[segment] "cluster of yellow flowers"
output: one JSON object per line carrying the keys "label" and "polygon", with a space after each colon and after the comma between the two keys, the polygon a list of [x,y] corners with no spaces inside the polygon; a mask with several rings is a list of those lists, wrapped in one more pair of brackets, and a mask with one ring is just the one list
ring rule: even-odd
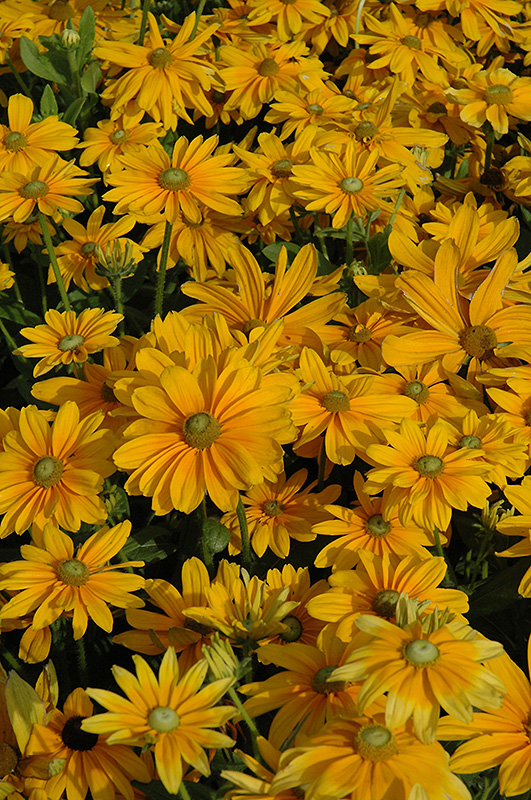
{"label": "cluster of yellow flowers", "polygon": [[[167,791],[188,800],[342,800],[483,800],[531,791],[531,683],[517,665],[530,630],[524,625],[514,641],[467,614],[489,582],[531,599],[531,566],[510,571],[500,559],[531,556],[531,257],[525,252],[531,229],[531,7],[522,0],[240,0],[174,5],[162,0],[1,0],[0,10],[0,193],[0,330],[22,376],[4,387],[24,400],[0,409],[0,654],[12,671],[0,670],[0,795],[18,800],[133,800]],[[27,666],[50,659],[35,682]],[[123,668],[132,650],[135,674]],[[78,672],[66,666],[77,654]]]}

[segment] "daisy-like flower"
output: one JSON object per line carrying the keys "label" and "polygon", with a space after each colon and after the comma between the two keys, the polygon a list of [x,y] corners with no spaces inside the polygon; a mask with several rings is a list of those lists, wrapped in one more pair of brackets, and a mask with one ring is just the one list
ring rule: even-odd
{"label": "daisy-like flower", "polygon": [[38,630],[50,625],[62,615],[72,615],[74,639],[80,639],[86,631],[89,617],[104,631],[111,632],[113,625],[113,618],[108,604],[123,608],[144,606],[144,602],[130,593],[144,587],[143,577],[126,572],[116,572],[119,567],[143,567],[145,562],[139,560],[109,566],[108,561],[122,549],[131,531],[131,523],[126,521],[110,529],[104,527],[94,534],[75,552],[72,539],[55,526],[49,524],[45,526],[42,537],[42,547],[24,545],[21,550],[24,561],[13,561],[0,565],[0,588],[16,593],[0,611],[0,618],[15,619],[33,612],[32,630]]}
{"label": "daisy-like flower", "polygon": [[85,128],[83,141],[78,147],[83,150],[79,160],[80,166],[89,166],[97,161],[100,171],[104,174],[121,168],[120,156],[126,156],[130,153],[141,153],[146,146],[157,144],[158,139],[165,133],[160,122],[140,122],[146,113],[142,110],[138,114],[132,115],[124,114],[114,119],[97,122],[97,128]]}
{"label": "daisy-like flower", "polygon": [[218,142],[218,136],[213,136],[203,142],[203,137],[199,136],[190,142],[183,136],[176,141],[171,159],[161,145],[152,145],[140,154],[130,153],[121,159],[124,170],[109,175],[108,182],[113,188],[104,195],[104,199],[117,202],[114,214],[130,213],[140,219],[164,212],[165,220],[171,223],[176,222],[182,214],[191,222],[201,223],[200,203],[223,214],[240,216],[242,212],[237,202],[226,195],[242,193],[248,184],[244,169],[229,166],[234,158],[231,154],[211,156]]}
{"label": "daisy-like flower", "polygon": [[[3,238],[5,242],[12,241],[18,254],[27,248],[28,241],[40,247],[42,246],[42,229],[37,215],[33,214],[23,222],[19,222],[7,221],[3,223]],[[48,217],[45,221],[46,226],[51,236],[55,235],[56,231]]]}
{"label": "daisy-like flower", "polygon": [[291,389],[275,381],[275,375],[264,376],[260,370],[242,359],[218,371],[214,357],[200,358],[191,372],[181,366],[167,366],[160,374],[160,385],[146,386],[134,390],[131,401],[141,419],[132,423],[125,431],[126,442],[116,452],[114,458],[118,467],[132,472],[124,488],[130,493],[153,497],[153,508],[157,514],[165,514],[174,508],[189,513],[201,503],[206,490],[220,510],[228,511],[237,508],[239,490],[245,490],[275,476],[282,468],[282,445],[296,438],[286,403],[291,399]]}
{"label": "daisy-like flower", "polygon": [[510,425],[518,430],[518,439],[526,442],[529,448],[529,455],[531,456],[531,376],[526,375],[521,377],[507,377],[507,389],[502,389],[495,386],[487,388],[487,393],[497,405],[495,410],[498,417],[502,420],[508,421]]}
{"label": "daisy-like flower", "polygon": [[104,416],[100,411],[81,420],[75,402],[67,401],[61,406],[52,425],[48,424],[36,408],[30,406],[20,410],[19,429],[8,432],[3,439],[4,452],[0,453],[0,513],[4,514],[0,527],[0,539],[15,531],[21,535],[34,523],[33,535],[35,539],[35,523],[40,529],[47,520],[72,532],[78,531],[82,521],[101,525],[107,518],[107,510],[98,495],[103,485],[103,480],[115,471],[110,457],[115,444],[111,431],[99,429]]}
{"label": "daisy-like flower", "polygon": [[236,714],[236,709],[226,706],[215,707],[233,682],[233,678],[217,679],[201,689],[208,670],[208,663],[203,659],[181,675],[174,648],[169,648],[162,659],[158,679],[142,656],[133,656],[137,676],[118,666],[113,667],[114,678],[128,699],[107,690],[88,689],[87,694],[109,711],[84,719],[80,729],[88,734],[109,734],[107,741],[111,744],[129,744],[135,746],[152,745],[158,774],[166,790],[176,795],[182,780],[184,761],[206,776],[210,774],[209,763],[204,748],[221,748],[233,746],[234,742],[229,736],[210,729],[223,725]]}
{"label": "daisy-like flower", "polygon": [[7,171],[26,173],[34,167],[39,165],[58,150],[71,150],[79,141],[76,137],[77,130],[67,123],[59,121],[57,116],[49,116],[40,122],[31,124],[34,107],[32,100],[21,94],[15,94],[10,97],[8,107],[8,126],[0,125],[0,169]]}
{"label": "daisy-like flower", "polygon": [[[290,538],[299,541],[312,541],[317,537],[312,531],[312,525],[330,517],[323,506],[337,498],[340,492],[340,486],[331,486],[318,493],[310,493],[316,482],[303,489],[308,473],[304,468],[287,479],[283,473],[274,482],[266,481],[261,485],[252,487],[242,498],[252,546],[258,557],[262,557],[268,547],[280,558],[287,558],[290,550]],[[230,553],[241,552],[241,539],[238,518],[235,512],[230,512],[222,517],[221,521],[231,532]]]}
{"label": "daisy-like flower", "polygon": [[[278,768],[281,752],[262,736],[257,736],[257,745],[261,758],[261,762],[239,750],[234,751],[253,774],[252,775],[236,770],[225,770],[221,772],[221,777],[231,782],[235,788],[230,790],[226,795],[227,800],[274,800],[279,796],[271,790],[271,782]],[[281,794],[282,800],[299,800],[299,794],[298,790],[293,791],[287,790]]]}
{"label": "daisy-like flower", "polygon": [[265,121],[274,124],[283,123],[281,140],[285,140],[293,133],[297,135],[307,128],[322,127],[326,130],[335,129],[339,122],[347,123],[349,113],[353,110],[355,103],[353,99],[340,92],[333,83],[327,83],[318,89],[301,94],[295,91],[279,91],[276,95],[277,102],[272,102],[269,110],[265,117]]}
{"label": "daisy-like flower", "polygon": [[469,504],[482,509],[491,491],[487,481],[490,469],[480,458],[483,451],[471,448],[460,448],[451,444],[451,430],[443,420],[432,421],[427,430],[423,432],[421,424],[409,419],[403,419],[398,431],[384,431],[388,445],[372,444],[367,448],[366,454],[370,463],[377,465],[367,473],[366,491],[370,494],[377,494],[386,488],[392,487],[390,507],[396,508],[403,525],[413,522],[431,532],[435,527],[443,532],[449,527],[453,507],[465,511]]}
{"label": "daisy-like flower", "polygon": [[[81,727],[82,721],[93,716],[93,705],[83,688],[76,688],[66,699],[62,710],[54,709],[47,723],[33,725],[26,752],[34,769],[40,766],[44,774],[57,773],[43,782],[43,789],[47,798],[58,800],[66,795],[67,800],[83,800],[89,791],[103,800],[115,800],[117,795],[132,800],[135,796],[131,781],[150,782],[149,772],[142,760],[126,745],[108,745],[108,736],[85,732]],[[62,769],[50,770],[48,765],[62,765]]]}
{"label": "daisy-like flower", "polygon": [[287,41],[291,39],[297,39],[302,30],[303,22],[314,24],[318,24],[330,15],[330,9],[325,5],[317,0],[295,0],[288,4],[280,0],[252,0],[252,9],[249,15],[250,22],[259,18],[261,23],[273,21],[276,25],[276,32],[280,41]]}
{"label": "daisy-like flower", "polygon": [[527,121],[531,119],[531,110],[529,106],[529,95],[531,91],[531,77],[519,77],[504,67],[491,70],[482,70],[476,73],[466,80],[468,88],[447,90],[446,94],[451,101],[463,106],[460,112],[461,120],[479,129],[487,120],[498,134],[508,133],[510,117]]}
{"label": "daisy-like flower", "polygon": [[78,168],[73,161],[65,163],[55,155],[49,158],[40,166],[32,166],[24,172],[4,172],[0,177],[0,221],[11,219],[15,222],[25,222],[36,209],[56,220],[61,218],[61,210],[77,213],[83,211],[83,205],[72,196],[89,196],[92,192],[91,186],[99,180],[87,178],[88,173]]}
{"label": "daisy-like flower", "polygon": [[[506,486],[504,490],[505,496],[521,515],[508,516],[498,522],[496,529],[505,536],[519,536],[523,538],[515,544],[503,551],[495,554],[500,557],[509,558],[530,556],[531,552],[531,504],[530,500],[531,476],[525,476],[520,485]],[[531,566],[522,577],[518,590],[523,597],[531,597]]]}
{"label": "daisy-like flower", "polygon": [[111,100],[113,105],[112,118],[118,117],[132,106],[133,114],[138,109],[145,111],[157,122],[161,122],[165,129],[175,130],[179,116],[192,123],[186,108],[198,108],[207,116],[213,112],[202,90],[209,90],[214,69],[206,60],[197,56],[197,52],[210,37],[216,26],[210,24],[190,41],[196,18],[193,12],[185,20],[180,30],[167,47],[163,39],[154,16],[149,14],[149,28],[148,41],[142,46],[118,40],[100,43],[94,50],[95,56],[114,65],[127,68],[125,74],[111,81],[100,97],[104,100]]}
{"label": "daisy-like flower", "polygon": [[330,680],[363,681],[357,699],[360,714],[377,699],[387,692],[385,718],[387,727],[393,728],[404,725],[412,715],[415,733],[423,743],[430,744],[435,741],[441,706],[448,712],[465,722],[472,721],[473,706],[485,709],[500,708],[504,683],[480,663],[499,656],[503,651],[502,645],[479,636],[460,622],[451,622],[430,631],[418,620],[403,629],[387,620],[362,614],[356,621],[356,626],[370,637],[367,642],[348,655],[345,664],[332,672]]}
{"label": "daisy-like flower", "polygon": [[0,261],[0,292],[4,291],[11,288],[14,284],[15,273],[10,269],[8,264]]}
{"label": "daisy-like flower", "polygon": [[452,613],[461,614],[468,610],[468,599],[466,594],[459,590],[437,588],[446,575],[447,566],[443,558],[433,557],[423,560],[415,556],[402,556],[386,553],[381,557],[361,549],[358,554],[359,562],[355,570],[338,570],[328,578],[331,590],[310,600],[308,604],[309,613],[322,621],[337,623],[336,634],[344,641],[350,641],[358,631],[354,621],[361,614],[372,614],[389,620],[395,617],[396,607],[401,594],[407,594],[409,598],[429,602],[428,611],[436,607],[450,609]]}
{"label": "daisy-like flower", "polygon": [[396,396],[386,397],[383,390],[384,385],[378,375],[355,374],[348,377],[338,376],[328,371],[320,356],[313,350],[305,347],[301,354],[299,373],[303,382],[308,388],[292,401],[291,408],[294,423],[303,428],[296,446],[300,447],[314,440],[324,432],[325,453],[332,463],[345,465],[352,463],[357,453],[364,450],[375,437],[373,428],[398,422],[402,417],[412,415],[415,405],[411,398]]}
{"label": "daisy-like flower", "polygon": [[377,170],[375,168],[380,155],[378,150],[358,154],[355,141],[349,141],[342,156],[312,148],[310,155],[311,165],[293,165],[293,182],[298,185],[292,194],[304,201],[307,211],[319,211],[334,215],[332,223],[334,228],[343,228],[353,214],[362,219],[366,218],[368,212],[380,209],[392,214],[394,206],[383,198],[396,198],[399,187],[403,186],[405,178],[401,177],[402,165],[389,165]]}
{"label": "daisy-like flower", "polygon": [[388,492],[381,497],[371,498],[364,492],[364,481],[361,473],[356,471],[354,478],[354,491],[359,503],[352,509],[330,504],[324,508],[336,518],[314,524],[312,530],[316,534],[336,537],[333,541],[321,550],[314,563],[318,567],[331,567],[335,570],[351,569],[358,561],[358,550],[369,551],[381,556],[386,552],[402,555],[415,555],[421,558],[430,557],[426,548],[435,544],[433,537],[429,532],[411,523],[407,526],[401,525],[396,508],[391,511]]}
{"label": "daisy-like flower", "polygon": [[289,587],[287,598],[290,602],[296,602],[297,604],[288,615],[281,620],[285,629],[261,644],[258,653],[259,661],[268,661],[263,654],[262,644],[277,644],[282,645],[292,642],[297,642],[301,644],[315,645],[318,637],[324,626],[322,622],[317,620],[309,614],[307,606],[311,599],[327,591],[327,584],[325,580],[312,581],[310,575],[308,567],[295,569],[291,564],[284,564],[282,570],[274,569],[267,570],[266,583],[270,590],[274,592]]}
{"label": "daisy-like flower", "polygon": [[331,721],[317,734],[307,739],[303,746],[285,751],[281,757],[278,771],[271,784],[271,794],[277,798],[289,789],[298,794],[304,791],[305,800],[323,800],[347,798],[351,800],[409,800],[413,798],[436,800],[472,800],[468,789],[450,770],[448,764],[449,756],[438,743],[427,745],[419,741],[409,726],[392,729],[386,723],[382,713],[372,717],[356,717]]}
{"label": "daisy-like flower", "polygon": [[119,340],[110,335],[123,318],[121,314],[111,311],[107,312],[102,309],[84,309],[78,316],[72,311],[61,312],[51,309],[45,314],[45,324],[30,328],[24,328],[19,332],[32,342],[17,349],[13,352],[26,358],[41,358],[33,370],[34,377],[38,377],[48,372],[55,366],[63,364],[82,363],[86,361],[89,355],[108,347],[113,347],[119,345]]}
{"label": "daisy-like flower", "polygon": [[[444,741],[450,740],[467,741],[455,750],[449,762],[452,770],[461,774],[476,773],[499,766],[498,773],[500,792],[505,798],[525,794],[531,787],[531,773],[529,767],[531,756],[531,745],[529,733],[529,721],[531,717],[531,687],[528,678],[505,653],[487,664],[494,675],[504,682],[505,694],[501,708],[484,713],[475,712],[471,721],[464,723],[451,715],[439,721],[438,738]],[[531,648],[528,641],[527,656],[528,674],[531,670]]]}

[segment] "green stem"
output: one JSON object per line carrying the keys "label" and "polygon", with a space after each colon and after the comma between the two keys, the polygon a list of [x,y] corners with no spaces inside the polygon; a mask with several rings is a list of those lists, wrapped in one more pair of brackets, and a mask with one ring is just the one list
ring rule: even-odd
{"label": "green stem", "polygon": [[79,671],[79,678],[82,685],[86,687],[88,683],[88,676],[86,656],[85,647],[83,637],[82,637],[76,641],[77,656]]}
{"label": "green stem", "polygon": [[18,71],[12,61],[8,53],[6,51],[5,56],[6,62],[18,85],[24,95],[32,99],[32,96],[30,91],[21,77]]}
{"label": "green stem", "polygon": [[400,191],[396,201],[393,213],[389,221],[388,225],[392,227],[393,225],[404,197],[407,190],[403,187]]}
{"label": "green stem", "polygon": [[179,794],[181,795],[182,799],[183,800],[191,800],[190,795],[184,784],[184,781],[181,781],[181,783],[179,787]]}
{"label": "green stem", "polygon": [[0,318],[0,331],[3,335],[9,348],[10,348],[11,352],[17,349],[17,345],[9,332],[4,325]]}
{"label": "green stem", "polygon": [[253,752],[255,759],[262,763],[260,752],[258,746],[257,739],[260,734],[253,720],[245,709],[234,688],[230,688],[228,691],[229,696],[238,709],[246,724],[251,735]]}
{"label": "green stem", "polygon": [[190,37],[190,42],[195,38],[200,21],[200,18],[206,4],[206,0],[199,0],[198,6],[196,10],[196,16],[193,29]]}
{"label": "green stem", "polygon": [[[116,311],[123,315],[124,311],[123,306],[123,302],[121,286],[122,280],[121,276],[115,276],[111,282],[111,287]],[[118,325],[118,334],[120,337],[124,336],[125,331],[124,326],[124,319]]]}
{"label": "green stem", "polygon": [[213,555],[208,544],[205,534],[206,510],[206,497],[204,496],[200,505],[196,510],[200,531],[200,542],[203,561],[210,575],[211,579],[214,577],[214,564]]}
{"label": "green stem", "polygon": [[294,209],[290,206],[289,210],[290,218],[294,228],[295,238],[297,242],[301,244],[305,241],[297,219]]}
{"label": "green stem", "polygon": [[[365,2],[365,0],[359,0],[356,16],[355,23],[355,35],[358,35],[360,31],[361,18]],[[355,41],[354,46],[355,50],[360,48],[360,43]]]}
{"label": "green stem", "polygon": [[78,67],[76,57],[75,50],[72,49],[67,51],[67,58],[71,75],[72,81],[72,87],[74,95],[77,99],[83,95],[83,91],[81,87]]}
{"label": "green stem", "polygon": [[41,295],[41,302],[43,315],[47,314],[48,308],[46,288],[46,284],[44,278],[43,269],[40,256],[40,249],[37,253],[36,264],[37,262],[37,270]]}
{"label": "green stem", "polygon": [[236,512],[240,528],[242,551],[242,556],[244,565],[249,572],[252,573],[254,564],[254,558],[251,551],[250,540],[247,520],[244,507],[240,495],[239,497]]}
{"label": "green stem", "polygon": [[437,555],[445,560],[447,568],[447,574],[446,585],[451,585],[449,586],[455,587],[458,585],[458,581],[452,566],[449,561],[446,557],[442,547],[438,528],[434,527],[434,533],[435,547]]}
{"label": "green stem", "polygon": [[38,208],[38,216],[43,236],[52,268],[55,276],[60,295],[66,311],[71,311],[71,307],[60,270],[46,221],[45,214]]}
{"label": "green stem", "polygon": [[142,13],[141,25],[137,44],[142,47],[145,35],[147,29],[148,19],[148,15],[150,8],[151,0],[144,0],[143,4]]}
{"label": "green stem", "polygon": [[353,214],[351,214],[347,223],[346,228],[346,245],[345,262],[347,267],[350,265],[353,259],[353,236],[354,218]]}
{"label": "green stem", "polygon": [[20,666],[16,659],[3,644],[0,644],[0,654],[11,667],[15,669],[18,673],[20,670]]}
{"label": "green stem", "polygon": [[162,316],[163,306],[164,290],[166,273],[168,256],[171,239],[172,227],[172,223],[166,221],[159,268],[157,278],[154,309],[154,318],[158,315]]}
{"label": "green stem", "polygon": [[325,435],[323,435],[321,447],[319,455],[318,466],[318,475],[317,492],[323,491],[324,487],[324,483],[326,463],[327,458],[326,458]]}
{"label": "green stem", "polygon": [[495,133],[492,125],[488,122],[489,128],[486,141],[485,165],[484,170],[485,172],[490,168],[491,164]]}
{"label": "green stem", "polygon": [[438,556],[443,558],[444,560],[445,558],[444,551],[443,551],[441,542],[438,528],[436,526],[434,529],[435,548]]}

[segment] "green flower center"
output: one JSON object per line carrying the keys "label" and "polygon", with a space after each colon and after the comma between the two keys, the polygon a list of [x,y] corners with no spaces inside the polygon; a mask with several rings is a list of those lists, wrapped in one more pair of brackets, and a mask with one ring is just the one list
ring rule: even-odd
{"label": "green flower center", "polygon": [[404,657],[408,663],[416,667],[422,668],[430,666],[436,663],[440,656],[440,651],[431,641],[420,639],[408,643],[404,649]]}
{"label": "green flower center", "polygon": [[338,665],[329,665],[318,670],[312,678],[312,687],[314,691],[323,694],[328,694],[334,692],[341,692],[346,690],[350,683],[346,681],[335,681],[327,682],[327,680],[336,669]]}
{"label": "green flower center", "polygon": [[188,446],[201,450],[205,449],[211,446],[221,433],[221,426],[214,416],[207,412],[201,412],[190,416],[186,419],[183,425],[183,436]]}
{"label": "green flower center", "polygon": [[419,50],[421,49],[421,40],[415,36],[408,35],[401,39],[402,44],[410,49]]}
{"label": "green flower center", "polygon": [[481,325],[466,328],[461,331],[459,335],[459,342],[462,348],[471,356],[483,360],[492,358],[494,349],[498,344],[497,337],[495,331],[488,326]]}
{"label": "green flower center", "polygon": [[359,123],[355,129],[354,134],[356,139],[361,142],[368,141],[372,140],[379,132],[379,129],[375,126],[373,122],[367,120]]}
{"label": "green flower center", "polygon": [[446,114],[446,108],[444,104],[440,102],[434,102],[427,108],[427,112],[432,114],[441,115]]}
{"label": "green flower center", "polygon": [[81,252],[81,255],[88,257],[93,255],[98,245],[94,242],[90,241],[82,245],[80,252]]}
{"label": "green flower center", "polygon": [[154,730],[160,733],[169,733],[176,729],[180,724],[180,718],[174,709],[167,707],[156,707],[149,715],[147,719],[148,725]]}
{"label": "green flower center", "polygon": [[444,462],[438,457],[431,455],[424,455],[417,459],[414,465],[414,467],[422,477],[434,479],[441,475],[444,470]]}
{"label": "green flower center", "polygon": [[57,568],[57,576],[63,583],[68,585],[78,587],[87,583],[90,577],[90,570],[85,563],[76,558],[68,560],[65,560],[60,563]]}
{"label": "green flower center", "polygon": [[366,522],[365,528],[368,534],[376,538],[385,537],[391,530],[391,523],[384,519],[381,514],[373,514]]}
{"label": "green flower center", "polygon": [[359,756],[368,761],[377,762],[387,760],[398,752],[398,748],[395,736],[390,730],[381,725],[371,724],[367,724],[360,728],[355,738],[355,747]]}
{"label": "green flower center", "polygon": [[322,405],[327,411],[335,413],[336,412],[344,412],[350,410],[350,401],[347,395],[341,391],[333,390],[324,395],[322,399]]}
{"label": "green flower center", "polygon": [[404,389],[404,394],[408,397],[415,400],[419,405],[425,402],[429,396],[429,389],[422,381],[412,381],[407,383]]}
{"label": "green flower center", "polygon": [[289,615],[282,620],[282,624],[287,625],[287,630],[278,634],[283,641],[290,642],[294,642],[299,640],[303,632],[303,626],[299,619],[292,615]]}
{"label": "green flower center", "polygon": [[309,104],[307,107],[307,111],[311,114],[316,116],[320,116],[323,113],[324,109],[321,105],[317,104]]}
{"label": "green flower center", "polygon": [[173,62],[173,56],[166,48],[162,47],[163,48],[157,48],[152,51],[148,57],[149,64],[153,67],[157,69],[163,69],[168,66]]}
{"label": "green flower center", "polygon": [[339,183],[339,187],[347,194],[353,194],[357,193],[362,190],[364,185],[362,181],[358,178],[354,177],[346,177]]}
{"label": "green flower center", "polygon": [[33,468],[32,476],[35,483],[42,488],[49,488],[59,483],[64,469],[64,466],[61,460],[53,456],[45,456],[37,461]]}
{"label": "green flower center", "polygon": [[4,146],[8,151],[15,152],[26,147],[28,143],[27,138],[21,133],[17,131],[13,131],[6,135],[3,141]]}
{"label": "green flower center", "polygon": [[462,437],[459,443],[459,447],[462,448],[475,449],[479,449],[482,447],[482,443],[481,439],[473,435],[467,435]]}
{"label": "green flower center", "polygon": [[273,58],[267,58],[258,65],[257,70],[260,75],[264,77],[272,77],[276,75],[279,71],[280,67],[277,63]]}
{"label": "green flower center", "polygon": [[84,337],[78,334],[71,334],[62,338],[58,344],[58,349],[64,352],[75,351],[80,345],[84,343]]}
{"label": "green flower center", "polygon": [[505,85],[495,84],[485,89],[485,99],[489,104],[502,105],[504,106],[513,102],[513,94],[510,88]]}
{"label": "green flower center", "polygon": [[112,143],[117,145],[125,143],[129,137],[129,133],[123,129],[119,129],[111,134],[110,139]]}
{"label": "green flower center", "polygon": [[377,593],[372,602],[371,606],[374,613],[383,618],[389,619],[394,617],[398,601],[400,596],[399,592],[393,589],[383,589]]}
{"label": "green flower center", "polygon": [[289,177],[292,173],[293,162],[287,158],[283,158],[274,163],[271,167],[271,171],[276,178]]}
{"label": "green flower center", "polygon": [[19,193],[25,199],[38,199],[45,196],[49,193],[49,189],[48,184],[43,181],[35,180],[36,181],[31,181],[20,188]]}
{"label": "green flower center", "polygon": [[186,189],[190,185],[191,181],[187,172],[179,168],[170,168],[163,171],[160,175],[158,179],[159,186],[163,189],[169,191],[177,191]]}
{"label": "green flower center", "polygon": [[371,340],[371,331],[366,327],[360,324],[351,327],[347,337],[348,341],[352,342],[361,343],[367,342]]}
{"label": "green flower center", "polygon": [[276,517],[281,515],[284,511],[284,506],[279,500],[273,499],[265,502],[263,506],[263,511],[267,516],[272,517]]}

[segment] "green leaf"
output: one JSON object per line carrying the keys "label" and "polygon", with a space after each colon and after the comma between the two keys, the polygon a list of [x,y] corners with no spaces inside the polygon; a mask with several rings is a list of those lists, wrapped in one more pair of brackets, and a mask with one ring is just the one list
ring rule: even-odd
{"label": "green leaf", "polygon": [[40,114],[43,119],[59,113],[56,98],[50,84],[47,83],[42,94],[40,104]]}
{"label": "green leaf", "polygon": [[[168,792],[161,781],[152,781],[148,784],[132,781],[132,786],[138,789],[145,794],[148,800],[175,800],[176,795]],[[195,783],[184,781],[183,783],[192,800],[213,800],[215,793],[209,787],[199,783]]]}
{"label": "green leaf", "polygon": [[285,247],[288,252],[288,261],[292,261],[299,251],[301,247],[291,242],[284,243],[275,243],[265,247],[262,252],[265,257],[272,262],[276,262],[279,254],[282,247]]}
{"label": "green leaf", "polygon": [[20,53],[22,60],[29,71],[35,75],[48,81],[52,81],[61,84],[67,84],[68,78],[54,67],[46,54],[40,52],[36,44],[23,35],[20,40]]}
{"label": "green leaf", "polygon": [[165,528],[158,526],[149,526],[131,534],[126,544],[121,551],[122,555],[129,560],[144,560],[147,565],[161,560],[176,551],[178,544],[175,536]]}
{"label": "green leaf", "polygon": [[320,252],[317,253],[318,261],[318,268],[317,275],[319,276],[328,275],[332,273],[336,267]]}
{"label": "green leaf", "polygon": [[374,275],[383,272],[389,265],[392,259],[388,246],[388,241],[391,230],[389,224],[383,231],[376,234],[367,241],[367,249],[369,256],[369,272]]}
{"label": "green leaf", "polygon": [[80,37],[80,45],[78,51],[78,63],[82,65],[86,62],[93,48],[94,44],[96,31],[95,16],[92,7],[88,6],[84,10],[80,20],[78,32]]}
{"label": "green leaf", "polygon": [[80,84],[83,90],[88,93],[95,93],[97,86],[101,79],[102,75],[99,65],[95,62],[92,62],[82,73]]}
{"label": "green leaf", "polygon": [[203,521],[202,530],[204,539],[211,553],[221,553],[227,546],[231,537],[230,531],[220,522],[214,519],[207,518]]}
{"label": "green leaf", "polygon": [[63,116],[63,121],[73,126],[75,126],[77,118],[83,107],[85,105],[86,99],[85,97],[81,97],[74,100],[68,107],[65,112]]}
{"label": "green leaf", "polygon": [[34,313],[26,309],[22,303],[11,300],[7,298],[0,298],[0,317],[25,326],[33,326],[42,323],[42,319]]}
{"label": "green leaf", "polygon": [[524,574],[531,565],[531,557],[520,558],[517,564],[501,570],[477,589],[470,598],[470,609],[467,615],[471,618],[487,615],[504,610],[520,599],[517,588]]}

